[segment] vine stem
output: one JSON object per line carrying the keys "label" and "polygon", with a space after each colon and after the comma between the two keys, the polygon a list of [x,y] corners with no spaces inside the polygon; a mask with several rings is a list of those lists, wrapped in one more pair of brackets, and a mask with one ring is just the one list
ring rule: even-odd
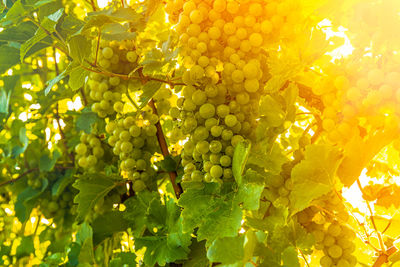
{"label": "vine stem", "polygon": [[57,102],[56,107],[56,116],[55,116],[57,123],[60,135],[62,140],[61,140],[66,151],[66,152],[73,163],[74,161],[75,163],[75,158],[73,153],[68,153],[68,148],[66,140],[66,137],[64,131],[62,129],[60,121],[59,110],[59,105]]}
{"label": "vine stem", "polygon": [[[17,177],[13,179],[11,179],[7,181],[0,183],[0,187],[10,184],[11,184],[19,180],[25,176],[33,172],[38,171],[39,171],[39,168],[33,168],[31,169],[30,169],[21,174]],[[71,166],[54,166],[55,169],[72,169],[75,167]]]}
{"label": "vine stem", "polygon": [[310,266],[306,258],[301,249],[298,249],[301,255],[307,266],[307,267],[311,267]]}
{"label": "vine stem", "polygon": [[[366,202],[368,209],[370,213],[370,219],[374,229],[377,234],[381,250],[381,253],[386,254],[386,251],[381,234],[378,230],[376,226],[375,221],[374,215],[371,207],[369,201],[366,200]],[[360,181],[358,177],[357,179],[357,184],[362,194],[365,195],[365,193],[363,189]]]}
{"label": "vine stem", "polygon": [[[161,151],[164,157],[167,157],[169,154],[168,146],[167,145],[162,129],[160,122],[158,121],[155,126],[156,126],[157,130],[157,136],[158,142],[160,146]],[[177,173],[174,171],[170,171],[169,174],[170,180],[172,184],[175,194],[176,197],[179,198],[182,191],[180,187],[176,182]],[[149,102],[149,105],[152,109],[154,114],[158,115],[158,113],[153,100],[152,98]]]}

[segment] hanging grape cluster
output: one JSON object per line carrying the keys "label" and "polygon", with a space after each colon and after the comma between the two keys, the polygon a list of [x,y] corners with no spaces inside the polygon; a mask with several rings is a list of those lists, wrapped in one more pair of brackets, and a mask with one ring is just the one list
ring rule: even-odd
{"label": "hanging grape cluster", "polygon": [[108,142],[113,148],[113,153],[120,157],[120,169],[124,177],[133,181],[133,191],[141,191],[145,189],[148,182],[154,176],[155,172],[152,166],[151,159],[155,151],[158,151],[158,145],[156,137],[157,131],[155,124],[158,122],[159,118],[156,114],[153,114],[151,110],[146,108],[139,113],[127,115],[119,118],[114,121],[109,121],[106,126],[106,130],[109,135]]}
{"label": "hanging grape cluster", "polygon": [[[135,42],[131,40],[126,40],[121,42],[115,41],[110,41],[101,40],[100,42],[99,51],[93,51],[97,54],[98,60],[98,64],[102,69],[111,73],[109,76],[98,73],[91,73],[88,82],[89,93],[90,99],[94,101],[92,105],[92,111],[97,113],[99,117],[104,118],[117,112],[122,112],[124,106],[122,101],[122,97],[127,91],[129,81],[123,80],[121,75],[127,75],[137,66],[138,57],[138,53]],[[98,46],[95,43],[93,47]]]}

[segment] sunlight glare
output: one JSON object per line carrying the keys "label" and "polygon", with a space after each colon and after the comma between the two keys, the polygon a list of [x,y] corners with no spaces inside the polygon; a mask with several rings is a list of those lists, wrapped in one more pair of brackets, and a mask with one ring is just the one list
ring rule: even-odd
{"label": "sunlight glare", "polygon": [[97,0],[97,5],[98,3],[99,8],[104,8],[108,6],[111,2],[110,0]]}

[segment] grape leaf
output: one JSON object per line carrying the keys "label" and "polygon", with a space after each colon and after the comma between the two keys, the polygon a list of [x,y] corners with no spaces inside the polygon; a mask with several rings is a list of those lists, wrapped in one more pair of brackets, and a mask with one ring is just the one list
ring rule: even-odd
{"label": "grape leaf", "polygon": [[88,214],[93,208],[97,202],[105,196],[114,188],[118,185],[118,182],[110,177],[104,175],[98,174],[89,174],[78,178],[72,186],[80,191],[74,198],[74,202],[78,204],[77,213],[78,213],[77,218],[78,221],[84,220]]}
{"label": "grape leaf", "polygon": [[130,252],[121,252],[116,254],[109,264],[110,267],[136,267],[136,256],[134,253]]}
{"label": "grape leaf", "polygon": [[4,45],[0,46],[0,74],[4,73],[4,72],[15,65],[20,62],[19,53],[20,53],[18,48],[12,47],[8,45]]}
{"label": "grape leaf", "polygon": [[128,222],[135,237],[139,236],[143,232],[146,227],[147,217],[146,215],[151,201],[155,198],[159,198],[159,195],[155,192],[143,191],[138,193],[133,197],[129,198],[129,199],[123,203],[126,207],[126,211],[124,213],[124,217]]}
{"label": "grape leaf", "polygon": [[98,118],[97,114],[94,112],[89,111],[89,109],[84,109],[76,121],[76,126],[78,130],[83,130],[85,133],[90,134],[92,129],[92,125],[96,122],[97,122]]}
{"label": "grape leaf", "polygon": [[81,224],[80,228],[76,235],[76,241],[80,246],[78,259],[79,263],[87,263],[92,264],[94,263],[93,246],[93,232],[92,228],[88,223],[84,222],[85,223]]}
{"label": "grape leaf", "polygon": [[267,126],[272,127],[279,127],[285,120],[285,113],[282,107],[282,105],[271,96],[270,95],[266,95],[261,98],[260,101],[259,110],[259,114],[264,117],[263,118],[266,123]]}
{"label": "grape leaf", "polygon": [[222,237],[231,237],[236,236],[240,227],[242,218],[242,212],[239,206],[234,203],[234,193],[230,192],[225,194],[221,194],[220,186],[215,183],[208,183],[202,188],[188,188],[181,196],[178,203],[183,209],[182,213],[183,223],[183,230],[186,232],[191,232],[194,228],[198,227],[197,235],[199,241],[207,239],[208,242],[211,242],[217,238]]}
{"label": "grape leaf", "polygon": [[233,175],[236,181],[239,185],[242,183],[242,176],[249,154],[251,146],[251,145],[250,141],[246,140],[237,144],[235,148],[233,157],[232,162],[232,169]]}
{"label": "grape leaf", "polygon": [[183,263],[183,267],[198,267],[209,266],[209,261],[207,257],[207,251],[205,247],[205,241],[199,242],[198,243],[195,239],[190,247],[190,252],[188,256],[188,260],[187,260]]}
{"label": "grape leaf", "polygon": [[138,249],[146,247],[146,251],[144,255],[144,263],[152,267],[156,263],[162,266],[166,263],[178,260],[186,259],[189,252],[189,247],[191,243],[191,232],[183,233],[182,224],[182,219],[180,216],[180,210],[173,199],[168,199],[164,198],[164,206],[159,198],[154,198],[151,202],[148,211],[148,217],[147,221],[149,230],[153,232],[154,227],[158,230],[151,235],[138,238],[135,239],[135,245]]}
{"label": "grape leaf", "polygon": [[16,252],[16,257],[19,258],[27,256],[31,255],[30,254],[35,252],[34,244],[33,239],[34,236],[33,235],[29,235],[27,236],[23,236],[20,245],[17,247]]}
{"label": "grape leaf", "polygon": [[68,83],[72,90],[79,90],[85,84],[86,78],[88,75],[88,71],[79,67],[77,67],[72,70],[69,75],[69,79]]}
{"label": "grape leaf", "polygon": [[33,37],[28,40],[21,45],[20,52],[20,59],[22,63],[24,61],[23,60],[30,49],[37,43],[55,31],[55,27],[58,21],[61,17],[64,11],[63,7],[52,14],[46,17],[45,18],[41,23],[41,27],[37,29]]}
{"label": "grape leaf", "polygon": [[140,103],[141,103],[139,107],[141,109],[147,105],[150,100],[161,87],[162,85],[162,83],[157,81],[149,81],[143,86],[142,90],[143,92],[140,97]]}
{"label": "grape leaf", "polygon": [[291,208],[293,209],[293,212],[301,211],[309,205],[311,201],[329,192],[333,187],[335,174],[336,170],[340,163],[341,155],[335,147],[327,145],[318,145],[314,144],[306,147],[304,159],[292,169],[291,177],[293,182],[293,189],[290,195]]}
{"label": "grape leaf", "polygon": [[81,63],[89,56],[91,55],[91,42],[89,39],[82,35],[75,35],[70,38],[68,42],[68,46],[69,48],[71,57],[78,62]]}
{"label": "grape leaf", "polygon": [[52,170],[54,167],[57,161],[62,155],[58,150],[54,150],[53,153],[52,158],[49,157],[49,155],[45,154],[41,156],[39,163],[39,170],[43,172],[47,172]]}
{"label": "grape leaf", "polygon": [[126,230],[128,227],[128,223],[123,217],[123,212],[117,211],[110,211],[99,216],[94,220],[92,224],[93,232],[93,244],[96,246],[106,238],[112,236],[112,234]]}
{"label": "grape leaf", "polygon": [[24,222],[29,219],[29,216],[34,206],[37,205],[37,197],[41,195],[47,187],[48,185],[48,180],[46,179],[42,179],[42,187],[39,189],[35,189],[31,187],[27,187],[18,195],[17,200],[15,204],[15,214],[18,219],[20,222]]}
{"label": "grape leaf", "polygon": [[300,264],[298,258],[298,253],[295,247],[291,246],[289,246],[284,250],[282,254],[282,258],[284,266],[296,267],[300,267]]}
{"label": "grape leaf", "polygon": [[259,207],[259,203],[261,194],[264,189],[264,185],[262,184],[250,183],[243,183],[239,188],[239,189],[236,200],[241,203],[243,204],[243,209],[250,210],[257,210]]}
{"label": "grape leaf", "polygon": [[217,239],[213,241],[207,252],[207,256],[211,262],[219,262],[225,264],[231,264],[244,259],[244,241],[245,239],[243,235],[234,237],[226,237]]}
{"label": "grape leaf", "polygon": [[395,139],[397,135],[397,131],[381,131],[369,137],[364,141],[360,136],[356,136],[351,139],[346,145],[344,149],[344,158],[337,171],[338,176],[343,184],[348,187],[352,185],[360,175],[362,171],[367,165],[370,160],[385,146],[390,143]]}
{"label": "grape leaf", "polygon": [[53,185],[51,191],[53,196],[58,196],[63,192],[65,188],[75,180],[72,174],[73,174],[73,171],[71,170],[67,170],[63,176],[59,176]]}

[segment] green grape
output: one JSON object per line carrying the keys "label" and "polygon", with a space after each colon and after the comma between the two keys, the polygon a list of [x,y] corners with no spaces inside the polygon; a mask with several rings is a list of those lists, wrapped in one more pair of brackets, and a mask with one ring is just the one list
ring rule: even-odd
{"label": "green grape", "polygon": [[222,149],[222,145],[220,141],[214,140],[212,141],[211,141],[209,145],[209,149],[211,153],[215,153],[215,154],[220,152]]}
{"label": "green grape", "polygon": [[220,153],[216,154],[212,153],[210,156],[210,161],[214,164],[219,164],[220,162],[221,155]]}
{"label": "green grape", "polygon": [[237,122],[237,117],[234,115],[230,114],[226,116],[225,115],[224,123],[225,121],[225,125],[229,126],[227,127],[231,127],[235,126],[235,125],[238,121]]}
{"label": "green grape", "polygon": [[135,192],[139,192],[144,190],[146,187],[145,183],[141,180],[137,179],[139,180],[135,180],[133,183],[132,188]]}
{"label": "green grape", "polygon": [[219,165],[215,165],[213,166],[212,166],[210,170],[210,174],[212,178],[216,179],[220,178],[223,174],[223,170],[221,166]]}
{"label": "green grape", "polygon": [[336,224],[338,223],[333,223],[331,224],[330,224],[327,230],[329,234],[335,237],[339,236],[341,233],[341,229],[340,225]]}
{"label": "green grape", "polygon": [[196,149],[199,153],[204,154],[208,153],[209,149],[209,143],[206,141],[205,140],[198,142],[196,145]]}
{"label": "green grape", "polygon": [[228,106],[224,104],[220,104],[222,105],[218,105],[217,108],[216,112],[217,114],[220,118],[224,118],[229,114],[230,110],[229,106]]}
{"label": "green grape", "polygon": [[201,106],[199,110],[200,116],[205,119],[207,119],[213,117],[215,114],[215,109],[214,105],[210,104],[211,103],[206,103]]}
{"label": "green grape", "polygon": [[231,140],[233,136],[233,132],[231,130],[225,129],[224,131],[223,129],[221,136],[223,140],[227,141]]}
{"label": "green grape", "polygon": [[329,245],[328,252],[329,256],[331,256],[333,258],[340,258],[342,256],[343,252],[342,248],[340,246],[336,245],[331,245],[330,247]]}
{"label": "green grape", "polygon": [[202,172],[198,170],[196,170],[192,172],[191,175],[191,180],[194,181],[202,181],[204,176]]}
{"label": "green grape", "polygon": [[222,157],[221,155],[220,162],[221,166],[225,167],[229,167],[230,166],[232,161],[231,157],[227,156],[228,155],[223,155]]}
{"label": "green grape", "polygon": [[215,118],[208,118],[205,122],[205,126],[207,130],[211,130],[212,127],[218,125],[218,120]]}
{"label": "green grape", "polygon": [[135,63],[137,60],[138,56],[136,52],[134,51],[130,51],[126,54],[126,58],[128,62]]}
{"label": "green grape", "polygon": [[223,130],[223,127],[216,125],[214,126],[212,126],[210,130],[212,136],[217,137],[218,137],[222,134]]}
{"label": "green grape", "polygon": [[207,100],[207,96],[205,92],[201,90],[197,90],[192,94],[192,98],[191,98],[193,102],[194,103],[199,106],[204,105]]}
{"label": "green grape", "polygon": [[131,142],[125,141],[123,143],[122,141],[121,147],[121,149],[120,147],[122,153],[128,153],[132,151],[133,147]]}
{"label": "green grape", "polygon": [[50,213],[52,213],[56,212],[59,208],[59,206],[57,202],[53,201],[52,201],[48,203],[47,209],[48,209]]}
{"label": "green grape", "polygon": [[333,261],[331,257],[324,255],[326,256],[321,257],[320,262],[321,267],[328,267],[333,266]]}
{"label": "green grape", "polygon": [[113,58],[112,57],[114,53],[113,54],[113,49],[109,47],[104,47],[106,48],[103,48],[102,52],[102,56],[107,59]]}

